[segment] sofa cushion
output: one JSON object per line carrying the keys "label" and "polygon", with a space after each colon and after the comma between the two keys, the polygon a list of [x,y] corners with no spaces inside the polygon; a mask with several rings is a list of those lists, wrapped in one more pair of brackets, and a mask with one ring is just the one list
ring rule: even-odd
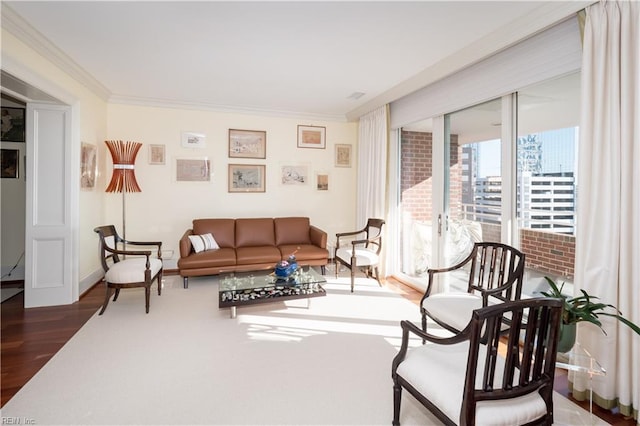
{"label": "sofa cushion", "polygon": [[178,261],[178,267],[182,269],[195,269],[213,267],[211,268],[222,267],[236,264],[236,254],[234,248],[221,248],[217,250],[204,251],[199,253],[192,254],[186,257],[180,258]]}
{"label": "sofa cushion", "polygon": [[235,219],[195,219],[193,222],[193,234],[199,235],[211,233],[220,247],[228,247],[232,248],[235,247]]}
{"label": "sofa cushion", "polygon": [[328,250],[309,244],[294,244],[292,245],[282,245],[278,247],[280,251],[282,259],[285,260],[294,252],[298,262],[304,264],[305,261],[312,260],[318,260],[327,259],[328,255]]}
{"label": "sofa cushion", "polygon": [[219,249],[219,246],[211,233],[206,234],[190,235],[189,239],[195,252],[198,253],[204,251],[210,250]]}
{"label": "sofa cushion", "polygon": [[236,219],[235,248],[243,247],[270,246],[275,249],[274,227],[272,218],[252,218],[248,219]]}
{"label": "sofa cushion", "polygon": [[281,255],[279,250],[273,246],[253,246],[249,247],[240,247],[236,248],[236,261],[237,265],[264,264],[270,264],[274,265],[281,260]]}
{"label": "sofa cushion", "polygon": [[309,234],[310,222],[308,217],[286,217],[282,218],[274,218],[275,242],[277,246],[297,244],[309,244],[311,243]]}

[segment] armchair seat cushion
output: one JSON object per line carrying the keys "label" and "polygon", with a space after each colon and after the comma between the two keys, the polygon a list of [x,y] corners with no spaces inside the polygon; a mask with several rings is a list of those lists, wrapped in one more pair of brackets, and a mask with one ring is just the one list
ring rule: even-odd
{"label": "armchair seat cushion", "polygon": [[[469,350],[469,341],[452,345],[440,345],[429,343],[409,350],[405,359],[397,368],[397,374],[400,376],[442,411],[451,419],[460,419],[460,410],[462,403],[467,361]],[[476,425],[508,425],[525,424],[543,416],[547,413],[546,403],[537,391],[523,396],[500,400],[478,402],[476,414]],[[495,381],[497,389],[501,386],[504,361],[503,357],[498,357]],[[482,369],[477,369],[476,383],[482,383]],[[486,351],[486,346],[481,346],[479,359],[484,359]],[[518,382],[518,374],[514,375],[514,383]]]}
{"label": "armchair seat cushion", "polygon": [[[128,283],[145,282],[146,258],[141,257],[139,258],[135,258],[123,260],[112,265],[105,274],[105,281],[112,283]],[[162,268],[162,260],[155,258],[150,258],[149,261],[150,265],[151,277],[154,277]]]}
{"label": "armchair seat cushion", "polygon": [[[374,252],[365,248],[356,248],[356,266],[366,266],[377,265],[379,262],[379,256]],[[339,248],[336,252],[336,256],[350,264],[353,250],[352,247],[345,247],[343,248]]]}
{"label": "armchair seat cushion", "polygon": [[458,330],[464,329],[469,322],[473,310],[477,309],[482,307],[482,297],[476,294],[463,292],[453,292],[449,293],[439,293],[431,295],[423,300],[422,306],[431,318],[436,318]]}

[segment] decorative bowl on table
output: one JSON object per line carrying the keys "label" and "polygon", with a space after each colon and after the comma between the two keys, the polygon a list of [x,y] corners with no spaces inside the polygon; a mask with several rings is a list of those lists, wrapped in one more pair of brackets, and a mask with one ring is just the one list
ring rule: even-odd
{"label": "decorative bowl on table", "polygon": [[282,278],[287,278],[291,276],[298,269],[298,265],[294,256],[290,256],[288,260],[284,260],[277,263],[274,270],[275,275]]}

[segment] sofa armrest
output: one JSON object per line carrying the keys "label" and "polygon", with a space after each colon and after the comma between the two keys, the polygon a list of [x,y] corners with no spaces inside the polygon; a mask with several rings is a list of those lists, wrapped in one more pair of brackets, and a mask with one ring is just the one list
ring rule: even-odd
{"label": "sofa armrest", "polygon": [[309,235],[311,243],[321,248],[325,249],[327,244],[327,233],[324,231],[312,225],[309,228]]}
{"label": "sofa armrest", "polygon": [[182,258],[186,257],[190,255],[192,251],[192,245],[190,240],[188,237],[193,234],[193,230],[192,229],[188,229],[183,235],[180,240],[179,244],[180,250],[180,257]]}

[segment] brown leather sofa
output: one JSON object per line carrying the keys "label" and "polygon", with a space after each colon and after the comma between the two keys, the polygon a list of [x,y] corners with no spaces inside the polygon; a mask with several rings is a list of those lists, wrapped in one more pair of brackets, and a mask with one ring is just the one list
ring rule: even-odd
{"label": "brown leather sofa", "polygon": [[[213,275],[226,272],[264,270],[274,267],[276,263],[287,258],[294,252],[299,265],[320,266],[324,275],[329,253],[326,248],[327,233],[311,225],[308,217],[281,217],[283,218],[201,219],[193,219],[193,227],[185,232],[180,241],[180,257],[178,264],[180,274],[183,278],[184,289],[188,287],[188,277]],[[220,248],[196,252],[189,236],[211,234]]]}

